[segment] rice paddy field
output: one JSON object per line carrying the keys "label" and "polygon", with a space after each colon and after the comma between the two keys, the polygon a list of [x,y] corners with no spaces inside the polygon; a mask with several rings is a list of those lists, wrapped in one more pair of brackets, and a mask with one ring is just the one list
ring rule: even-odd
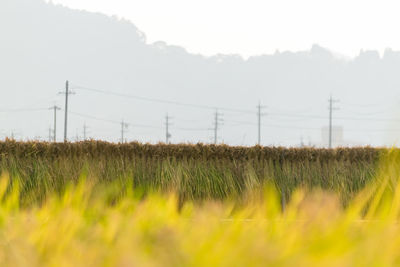
{"label": "rice paddy field", "polygon": [[400,266],[400,182],[400,151],[396,149],[348,148],[330,150],[307,148],[296,149],[257,147],[253,148],[204,145],[183,145],[115,144],[93,141],[78,143],[63,143],[17,142],[9,140],[0,143],[0,266],[294,266]]}

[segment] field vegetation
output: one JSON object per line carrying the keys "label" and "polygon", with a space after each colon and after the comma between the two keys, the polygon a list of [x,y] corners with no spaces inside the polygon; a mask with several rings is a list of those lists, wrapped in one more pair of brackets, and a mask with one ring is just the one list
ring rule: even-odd
{"label": "field vegetation", "polygon": [[0,171],[9,173],[12,178],[17,177],[21,180],[21,205],[44,200],[49,193],[56,192],[61,193],[69,182],[76,182],[83,175],[96,184],[116,183],[120,186],[133,186],[147,192],[174,192],[182,203],[187,200],[208,200],[239,199],[247,189],[262,187],[267,182],[273,183],[282,197],[282,201],[288,201],[293,191],[298,188],[318,188],[339,195],[342,203],[346,203],[375,176],[380,158],[389,152],[388,150],[371,148],[337,149],[333,150],[306,148],[298,149],[255,147],[251,148],[207,145],[151,145],[135,143],[125,144],[113,144],[95,141],[76,143],[57,144],[33,142],[23,143],[9,141],[0,143]]}
{"label": "field vegetation", "polygon": [[0,190],[0,266],[267,266],[395,266],[400,264],[400,230],[398,222],[400,217],[400,150],[364,148],[327,150],[321,149],[248,148],[196,145],[144,145],[135,143],[119,145],[93,141],[73,144],[25,143],[8,141],[0,143],[1,167]]}

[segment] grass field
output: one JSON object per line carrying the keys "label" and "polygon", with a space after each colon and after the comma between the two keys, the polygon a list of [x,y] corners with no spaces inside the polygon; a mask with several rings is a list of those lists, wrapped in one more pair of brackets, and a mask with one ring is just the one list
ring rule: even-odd
{"label": "grass field", "polygon": [[132,144],[116,145],[100,142],[90,142],[70,144],[23,143],[9,141],[0,143],[0,167],[2,174],[0,181],[0,266],[244,266],[388,266],[400,264],[400,230],[398,222],[400,214],[400,152],[396,150],[366,148],[330,150],[269,148],[239,148],[223,146],[183,145],[150,145]]}
{"label": "grass field", "polygon": [[56,192],[61,193],[67,183],[78,180],[83,173],[94,183],[99,184],[117,183],[119,186],[132,185],[145,191],[175,192],[181,202],[188,200],[206,200],[239,199],[247,189],[262,187],[265,182],[273,182],[285,201],[289,200],[292,192],[299,187],[308,188],[318,188],[337,194],[343,203],[347,202],[374,177],[381,157],[386,154],[388,150],[367,148],[327,150],[323,149],[306,149],[264,148],[258,147],[248,148],[240,147],[193,145],[143,145],[136,143],[117,145],[101,142],[90,142],[61,144],[41,143],[21,143],[10,141],[0,143],[0,171],[7,172],[13,177],[18,177],[21,181],[21,205],[44,200],[49,193]]}

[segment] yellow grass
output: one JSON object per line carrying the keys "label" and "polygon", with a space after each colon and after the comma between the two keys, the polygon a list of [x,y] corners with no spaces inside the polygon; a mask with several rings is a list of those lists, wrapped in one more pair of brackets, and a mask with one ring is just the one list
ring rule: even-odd
{"label": "yellow grass", "polygon": [[14,175],[2,174],[0,181],[0,266],[300,266],[400,266],[400,182],[400,152],[389,151],[381,163],[374,180],[364,187],[344,207],[337,194],[316,189],[298,188],[283,208],[281,204],[282,199],[272,180],[263,184],[251,183],[254,173],[248,173],[246,190],[240,199],[229,198],[217,200],[182,201],[177,194],[156,190],[152,193],[141,191],[133,185],[109,182],[98,185],[96,179],[82,175],[78,183],[71,182],[60,192],[50,191],[43,200],[29,205],[21,204],[22,194],[42,194],[43,190],[32,186],[29,192],[21,190],[26,180],[20,180]]}
{"label": "yellow grass", "polygon": [[94,194],[89,183],[83,180],[78,185],[69,187],[62,196],[53,196],[40,206],[27,208],[19,208],[17,183],[8,189],[9,178],[3,174],[0,185],[0,266],[271,266],[388,266],[400,264],[400,230],[398,221],[400,208],[400,183],[391,190],[389,185],[396,171],[389,168],[379,181],[364,189],[348,207],[343,209],[336,197],[322,192],[307,193],[299,189],[293,196],[285,211],[281,212],[280,199],[271,184],[260,192],[251,192],[245,203],[221,202],[208,202],[201,204],[185,203],[180,209],[177,199],[173,194],[167,195],[151,194],[142,199],[139,193],[129,189],[116,203],[110,204],[101,193]]}

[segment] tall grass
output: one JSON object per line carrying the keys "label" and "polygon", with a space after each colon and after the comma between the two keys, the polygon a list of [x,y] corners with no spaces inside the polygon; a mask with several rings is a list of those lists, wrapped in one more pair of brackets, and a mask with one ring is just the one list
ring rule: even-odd
{"label": "tall grass", "polygon": [[[400,152],[390,151],[383,158],[373,178],[351,198],[345,207],[334,193],[325,192],[320,189],[303,186],[294,190],[284,210],[275,181],[271,178],[262,185],[258,183],[257,170],[247,172],[241,199],[203,199],[203,201],[179,200],[179,194],[183,194],[181,187],[194,188],[199,184],[209,189],[225,187],[222,183],[217,185],[203,181],[195,165],[189,167],[197,176],[193,178],[186,174],[176,180],[170,166],[152,172],[161,174],[155,179],[164,192],[134,186],[136,179],[114,178],[105,183],[99,183],[100,178],[89,178],[89,174],[102,173],[107,169],[93,170],[92,162],[86,163],[86,171],[78,177],[66,178],[74,171],[81,173],[79,166],[67,173],[57,173],[64,178],[49,177],[50,171],[42,173],[43,166],[35,169],[40,180],[34,184],[50,188],[25,189],[26,178],[19,178],[3,175],[0,181],[0,266],[271,266],[395,266],[400,264],[400,229],[398,224],[400,217]],[[26,206],[21,203],[22,195],[27,193],[40,194],[41,190],[50,191],[42,202]],[[61,192],[52,191],[52,183],[59,187],[59,181],[64,181]],[[210,173],[216,172],[215,178],[222,177],[216,166]],[[10,161],[15,165],[13,171],[18,172],[18,161]],[[72,167],[75,165],[61,161],[57,163]],[[59,165],[51,171],[63,170]],[[182,166],[178,171],[185,172]],[[231,180],[237,177],[232,173]],[[183,184],[175,187],[176,182]]]}
{"label": "tall grass", "polygon": [[150,145],[134,143],[128,144],[115,144],[93,141],[78,143],[61,143],[57,144],[34,142],[21,143],[12,141],[0,142],[0,171],[9,173],[12,178],[19,178],[21,185],[21,205],[43,202],[52,192],[61,194],[70,181],[76,182],[83,173],[87,179],[100,186],[112,182],[122,186],[131,185],[145,192],[167,192],[174,191],[181,203],[187,200],[216,200],[241,198],[247,189],[262,186],[268,182],[272,182],[281,194],[283,203],[287,201],[297,187],[312,188],[319,188],[339,195],[342,203],[345,204],[371,180],[375,175],[380,157],[388,151],[381,149],[366,148],[329,150],[325,149],[294,149],[259,147],[250,148],[207,145]]}

